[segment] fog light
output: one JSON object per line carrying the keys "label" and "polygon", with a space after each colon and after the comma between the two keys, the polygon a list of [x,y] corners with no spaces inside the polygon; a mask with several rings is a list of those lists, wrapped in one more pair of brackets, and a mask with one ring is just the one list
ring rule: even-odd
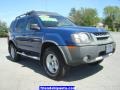
{"label": "fog light", "polygon": [[86,62],[88,62],[88,58],[89,60],[88,56],[84,56],[86,57],[83,57],[83,61]]}

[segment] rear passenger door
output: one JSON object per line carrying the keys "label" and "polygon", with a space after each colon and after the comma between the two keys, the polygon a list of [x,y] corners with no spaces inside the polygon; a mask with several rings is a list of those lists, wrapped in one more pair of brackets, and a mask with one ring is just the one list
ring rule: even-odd
{"label": "rear passenger door", "polygon": [[14,33],[15,33],[14,37],[18,48],[23,49],[27,48],[26,47],[26,43],[27,39],[25,35],[26,25],[26,19],[24,18],[20,19],[18,19],[16,24],[15,27]]}

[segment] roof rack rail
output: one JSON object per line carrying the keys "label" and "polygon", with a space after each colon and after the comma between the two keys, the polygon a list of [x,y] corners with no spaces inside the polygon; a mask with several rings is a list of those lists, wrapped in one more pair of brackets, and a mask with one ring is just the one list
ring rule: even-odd
{"label": "roof rack rail", "polygon": [[16,19],[18,19],[22,17],[31,15],[36,13],[37,12],[33,10],[31,11],[26,13],[16,17]]}

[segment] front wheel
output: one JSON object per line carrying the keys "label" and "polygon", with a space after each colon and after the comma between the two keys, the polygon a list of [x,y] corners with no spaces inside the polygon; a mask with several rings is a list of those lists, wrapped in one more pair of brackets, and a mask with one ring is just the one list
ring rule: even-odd
{"label": "front wheel", "polygon": [[57,80],[64,76],[66,72],[68,69],[68,68],[65,63],[64,60],[64,59],[59,50],[55,47],[50,47],[46,49],[43,56],[43,66],[46,73],[48,77],[52,78],[53,79]]}

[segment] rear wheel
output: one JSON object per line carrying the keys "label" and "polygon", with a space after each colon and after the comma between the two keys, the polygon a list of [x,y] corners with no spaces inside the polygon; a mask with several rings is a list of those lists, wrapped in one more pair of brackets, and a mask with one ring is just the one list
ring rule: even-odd
{"label": "rear wheel", "polygon": [[50,47],[46,49],[43,56],[43,66],[46,73],[48,77],[52,78],[53,79],[57,80],[64,76],[66,72],[68,69],[68,68],[65,63],[64,60],[64,59],[59,50],[55,47]]}
{"label": "rear wheel", "polygon": [[20,56],[21,55],[17,54],[17,50],[15,46],[12,44],[10,44],[9,48],[9,52],[12,59],[12,61],[16,62],[20,60]]}

